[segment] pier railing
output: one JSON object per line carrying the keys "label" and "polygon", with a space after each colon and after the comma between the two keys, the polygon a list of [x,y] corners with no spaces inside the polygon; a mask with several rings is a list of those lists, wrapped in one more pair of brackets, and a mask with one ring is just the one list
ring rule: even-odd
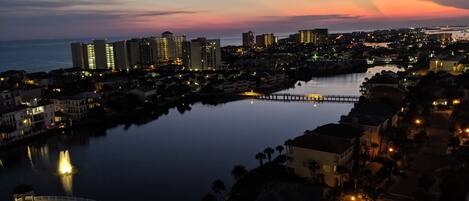
{"label": "pier railing", "polygon": [[359,101],[360,96],[346,95],[331,95],[309,94],[304,95],[296,94],[282,93],[262,94],[249,92],[249,93],[240,94],[243,96],[250,97],[261,100],[279,101],[290,102],[325,102],[346,103],[355,103]]}

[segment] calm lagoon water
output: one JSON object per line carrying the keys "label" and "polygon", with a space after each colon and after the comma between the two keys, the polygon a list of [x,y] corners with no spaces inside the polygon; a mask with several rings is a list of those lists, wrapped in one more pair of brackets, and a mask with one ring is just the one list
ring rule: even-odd
{"label": "calm lagoon water", "polygon": [[[125,200],[198,201],[206,193],[210,191],[211,182],[220,177],[229,187],[233,181],[230,173],[234,165],[241,164],[249,169],[259,165],[254,156],[258,152],[269,146],[274,147],[283,143],[288,139],[301,135],[304,130],[313,129],[320,125],[338,121],[341,115],[348,113],[353,105],[333,103],[324,104],[272,102],[246,99],[214,106],[197,103],[191,106],[192,110],[182,114],[172,108],[168,114],[143,125],[133,125],[129,127],[120,126],[101,132],[92,131],[52,137],[15,148],[0,152],[0,200],[10,200],[10,193],[16,185],[23,183],[32,185],[36,193],[42,195],[71,195],[104,201]],[[315,78],[309,82],[281,92],[301,94],[309,93],[358,95],[359,87],[365,77],[369,77],[384,68],[375,68],[366,73],[352,74],[321,78]],[[60,151],[68,150],[71,162],[76,170],[72,177],[64,178],[57,175],[57,167]]]}

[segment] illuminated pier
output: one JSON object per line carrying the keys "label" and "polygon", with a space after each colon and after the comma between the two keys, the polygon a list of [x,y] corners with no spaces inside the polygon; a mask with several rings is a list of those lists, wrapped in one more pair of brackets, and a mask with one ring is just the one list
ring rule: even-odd
{"label": "illuminated pier", "polygon": [[276,94],[265,94],[257,93],[250,91],[252,92],[246,92],[241,94],[241,96],[250,97],[260,100],[280,101],[287,102],[313,102],[320,103],[324,102],[345,103],[355,103],[359,101],[360,96],[342,95],[332,95],[310,94],[303,95],[295,94],[290,94],[286,93]]}

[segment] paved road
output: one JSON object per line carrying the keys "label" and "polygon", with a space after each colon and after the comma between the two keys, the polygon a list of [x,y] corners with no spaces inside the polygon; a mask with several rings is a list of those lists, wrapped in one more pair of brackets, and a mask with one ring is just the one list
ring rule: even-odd
{"label": "paved road", "polygon": [[[413,193],[417,190],[418,184],[418,179],[422,174],[434,175],[434,176],[438,174],[438,170],[446,166],[448,159],[446,153],[448,142],[450,137],[448,116],[441,114],[432,114],[429,120],[431,126],[427,127],[427,131],[429,138],[425,143],[409,153],[412,160],[409,168],[406,172],[406,178],[396,177],[395,183],[390,188],[388,192],[390,195],[387,200],[413,200]],[[435,184],[430,191],[433,194],[438,195],[438,184]]]}

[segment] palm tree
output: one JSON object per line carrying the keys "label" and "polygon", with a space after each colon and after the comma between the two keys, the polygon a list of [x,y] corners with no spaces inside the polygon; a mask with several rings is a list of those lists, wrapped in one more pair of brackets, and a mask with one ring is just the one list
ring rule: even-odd
{"label": "palm tree", "polygon": [[275,149],[278,151],[279,155],[282,155],[283,149],[284,151],[284,146],[280,145],[278,145]]}
{"label": "palm tree", "polygon": [[240,165],[236,165],[231,172],[231,175],[237,180],[241,179],[242,177],[248,173],[248,172],[244,166]]}
{"label": "palm tree", "polygon": [[312,160],[308,162],[307,166],[310,171],[312,179],[313,178],[315,178],[315,174],[316,172],[320,167],[318,162],[314,160]]}
{"label": "palm tree", "polygon": [[267,156],[268,160],[271,161],[271,158],[272,154],[276,151],[270,147],[269,147],[265,149],[264,152]]}
{"label": "palm tree", "polygon": [[223,194],[226,189],[225,185],[223,181],[219,179],[216,179],[212,184],[212,190],[214,193],[219,195],[221,199],[222,197],[223,199]]}
{"label": "palm tree", "polygon": [[256,154],[255,158],[258,160],[259,160],[261,166],[262,164],[263,166],[263,160],[266,159],[266,155],[264,153],[260,152]]}

